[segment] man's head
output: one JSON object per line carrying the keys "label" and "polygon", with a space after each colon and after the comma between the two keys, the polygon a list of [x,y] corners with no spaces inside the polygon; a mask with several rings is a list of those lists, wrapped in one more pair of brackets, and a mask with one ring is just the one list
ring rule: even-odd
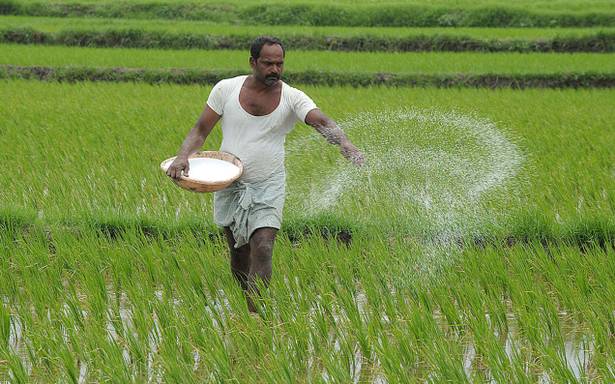
{"label": "man's head", "polygon": [[268,86],[274,86],[281,77],[283,69],[285,50],[280,40],[274,37],[262,36],[255,39],[252,44],[250,49],[251,55],[250,60],[250,64],[252,68],[254,77],[259,81]]}

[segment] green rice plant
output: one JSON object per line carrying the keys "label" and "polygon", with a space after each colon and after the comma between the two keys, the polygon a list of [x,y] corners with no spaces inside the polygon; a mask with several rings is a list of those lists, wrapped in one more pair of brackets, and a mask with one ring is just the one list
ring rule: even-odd
{"label": "green rice plant", "polygon": [[[550,1],[544,0],[535,1],[525,0],[520,0],[513,3],[517,6],[522,8],[531,5],[538,9],[545,9],[556,10],[560,9],[581,10],[589,10],[596,11],[609,9],[609,4],[599,0],[585,0],[581,2],[573,0],[554,0]],[[427,4],[441,6],[450,5],[449,0],[437,0],[427,2],[423,0],[385,0],[381,4],[390,5],[425,5]],[[455,3],[462,7],[485,6],[500,6],[504,5],[511,6],[510,2],[499,0],[480,0],[476,1],[462,0]],[[357,5],[373,5],[374,0],[339,0],[340,4],[356,6]],[[97,1],[92,0],[65,0],[60,3],[67,4],[89,4]],[[241,0],[230,0],[226,3],[234,5],[246,3],[250,4],[261,3],[255,0],[239,1]],[[151,0],[126,0],[125,4],[148,4]],[[172,0],[167,3],[174,4],[193,4],[194,0]],[[301,4],[311,4],[320,5],[326,3],[321,0],[302,0]],[[288,4],[293,3],[288,1],[268,1],[264,3],[278,4],[283,3]],[[23,3],[40,3],[40,0],[22,0]],[[202,3],[208,3],[218,4],[218,0],[206,0]],[[48,3],[53,3],[50,1],[44,1]]]}
{"label": "green rice plant", "polygon": [[[403,74],[377,73],[348,73],[307,71],[305,72],[285,72],[285,80],[290,83],[318,86],[341,86],[364,87],[374,86],[456,88],[464,87],[477,88],[510,88],[515,89],[538,88],[613,88],[615,84],[615,75],[611,73],[566,73],[544,74]],[[241,70],[215,70],[116,68],[61,67],[17,66],[0,64],[0,79],[22,79],[73,83],[86,81],[101,82],[141,82],[151,84],[214,84],[222,79],[238,76],[246,73]]]}
{"label": "green rice plant", "polygon": [[[542,288],[544,283],[537,283],[536,278],[542,279],[543,270],[539,268],[534,269],[534,278],[530,277],[531,269],[523,266],[523,262],[541,260],[541,265],[550,264],[550,268],[556,266],[553,256],[557,255],[570,261],[582,262],[583,258],[572,256],[579,253],[573,248],[563,249],[556,248],[546,252],[538,246],[532,250],[526,249],[525,253],[511,252],[506,259],[514,263],[514,268],[519,272],[524,272],[525,283],[512,276],[508,272],[511,284],[510,298],[513,308],[523,309],[523,312],[517,312],[516,320],[512,317],[509,321],[515,320],[509,325],[514,332],[517,326],[521,327],[518,332],[524,335],[522,339],[529,341],[527,347],[520,343],[516,343],[521,350],[526,349],[527,358],[538,357],[537,363],[548,370],[551,377],[559,377],[558,380],[576,380],[571,376],[570,365],[575,363],[566,360],[563,354],[564,346],[564,321],[568,321],[560,315],[562,300],[553,300]],[[482,253],[479,265],[470,268],[488,275],[494,268],[486,268],[486,264],[490,267],[492,261],[501,258],[502,252]],[[566,269],[559,269],[559,274],[553,277],[567,282],[571,281]],[[603,263],[601,251],[592,250],[591,255],[592,259],[599,263]],[[477,337],[476,344],[485,343],[491,337],[484,331]],[[587,267],[582,281],[593,281],[592,273]],[[465,300],[474,291],[467,287],[460,297]],[[485,324],[481,319],[483,313],[479,310],[477,319],[476,325]],[[568,313],[580,313],[585,310],[567,310]],[[469,269],[466,276],[474,274]],[[531,299],[523,299],[527,295],[531,295]],[[557,305],[560,309],[556,310],[553,305]],[[489,351],[495,351],[495,348],[488,348]],[[585,320],[581,323],[588,324]],[[503,270],[509,269],[504,266]]]}
{"label": "green rice plant", "polygon": [[[22,234],[23,243],[0,233],[0,242],[12,257],[13,270],[0,269],[0,281],[11,280],[13,285],[25,288],[8,297],[0,290],[11,311],[11,319],[21,319],[20,345],[28,344],[29,354],[12,353],[11,370],[23,366],[23,379],[35,378],[39,381],[71,380],[84,370],[85,380],[151,380],[157,378],[198,382],[236,379],[243,382],[274,381],[296,378],[362,380],[381,375],[388,381],[407,376],[418,382],[448,380],[459,382],[479,379],[530,382],[546,373],[554,380],[599,380],[612,362],[612,341],[608,337],[607,316],[612,316],[607,297],[612,297],[613,249],[589,248],[583,254],[575,247],[552,247],[545,250],[538,242],[526,247],[466,248],[455,256],[442,251],[437,258],[449,259],[438,275],[415,272],[418,264],[427,262],[419,246],[397,236],[389,241],[381,237],[360,236],[350,247],[314,237],[296,245],[281,237],[274,258],[274,277],[265,298],[266,314],[264,320],[248,317],[241,291],[230,274],[224,241],[206,242],[190,231],[175,239],[145,237],[137,230],[112,240],[94,232],[75,233],[57,228],[53,232],[54,251],[46,247],[50,240],[42,233]],[[563,353],[563,344],[572,340],[564,324],[573,318],[583,335],[593,340],[593,374],[581,366],[577,377]],[[454,324],[438,313],[445,301],[450,302],[448,311],[457,313]],[[506,301],[505,327],[496,320],[501,296]],[[560,296],[574,293],[576,306],[567,306]],[[25,273],[45,261],[48,273]],[[95,305],[107,306],[105,321],[95,314]],[[55,294],[45,296],[43,290],[36,290],[37,280]],[[555,292],[553,286],[569,286],[568,291]],[[448,332],[453,326],[465,332]],[[469,348],[477,352],[465,358]],[[582,284],[590,284],[593,289],[582,289]],[[562,317],[562,309],[573,315]]]}
{"label": "green rice plant", "polygon": [[[615,54],[603,54],[581,53],[570,54],[550,53],[531,54],[517,53],[438,53],[432,52],[406,53],[329,52],[317,51],[289,51],[285,59],[285,66],[290,72],[311,71],[316,75],[320,72],[350,73],[437,74],[455,73],[480,74],[550,74],[580,72],[609,73],[615,72]],[[156,68],[181,68],[192,69],[249,71],[247,51],[225,51],[130,49],[121,48],[76,48],[48,46],[26,46],[10,44],[2,44],[0,48],[1,55],[0,64],[6,64],[24,66],[43,66],[60,67],[65,66],[88,67]]]}
{"label": "green rice plant", "polygon": [[10,332],[11,323],[10,322],[10,314],[3,304],[0,307],[0,339],[1,347],[3,351],[7,349],[9,344]]}
{"label": "green rice plant", "polygon": [[28,375],[20,359],[14,355],[10,354],[4,358],[8,367],[10,374],[2,376],[9,377],[15,383],[28,383]]}
{"label": "green rice plant", "polygon": [[[607,244],[613,233],[612,214],[614,205],[611,151],[608,145],[614,138],[609,126],[612,116],[612,92],[607,90],[540,90],[512,91],[372,88],[368,89],[303,87],[329,115],[336,119],[375,164],[365,171],[349,169],[339,154],[312,130],[300,125],[290,134],[287,145],[288,197],[285,213],[290,232],[299,233],[302,225],[349,226],[357,231],[402,232],[419,241],[445,235],[450,241],[490,239],[494,236],[514,242],[547,239],[598,239]],[[5,185],[0,192],[0,200],[8,212],[18,212],[29,223],[36,221],[96,229],[115,237],[124,228],[137,228],[152,236],[174,236],[185,230],[217,236],[211,218],[211,196],[184,192],[168,181],[157,165],[165,158],[174,155],[179,143],[200,112],[210,88],[121,84],[47,84],[23,81],[3,81],[0,91],[7,102],[1,105],[4,153],[18,154],[5,160]],[[509,173],[474,205],[462,196],[472,190],[465,180],[481,181],[490,169]],[[205,149],[217,149],[221,136],[216,128],[205,145]],[[419,163],[420,155],[448,156],[446,162]],[[461,170],[451,156],[475,165]],[[387,171],[381,161],[388,158],[396,168]],[[457,205],[445,203],[452,192]],[[492,135],[502,141],[492,148]],[[348,188],[349,179],[360,187]],[[459,178],[459,172],[466,172],[466,179]],[[18,172],[19,178],[10,177],[11,172]],[[396,200],[390,196],[401,193]]]}
{"label": "green rice plant", "polygon": [[497,40],[511,39],[528,40],[558,38],[578,38],[595,35],[599,33],[610,34],[615,31],[613,27],[581,28],[568,27],[564,28],[555,27],[541,28],[500,28],[460,27],[456,28],[426,27],[417,28],[409,27],[365,27],[321,26],[241,25],[201,20],[196,21],[182,20],[148,19],[102,18],[22,16],[0,15],[0,29],[9,30],[28,29],[45,33],[62,33],[86,31],[94,32],[115,31],[129,31],[142,33],[157,32],[163,35],[196,36],[206,35],[228,37],[254,36],[264,34],[269,34],[281,37],[336,38],[368,37],[383,38],[409,38],[422,35],[429,36],[447,36],[451,37],[462,36],[482,40],[499,39]]}
{"label": "green rice plant", "polygon": [[160,4],[156,3],[102,3],[98,4],[44,3],[15,3],[11,1],[3,1],[0,5],[3,14],[42,16],[70,16],[186,19],[219,21],[251,24],[320,25],[375,26],[466,26],[500,27],[511,26],[521,27],[534,26],[576,26],[613,25],[613,14],[607,9],[602,9],[598,12],[591,12],[586,8],[572,10],[543,8],[537,11],[528,7],[516,7],[509,4],[492,5],[437,6],[422,4],[367,4],[293,3],[249,3],[245,4],[177,3]]}
{"label": "green rice plant", "polygon": [[[514,35],[525,35],[513,32],[496,39],[494,35],[480,36],[480,31],[469,30],[465,35],[458,31],[452,32],[425,29],[423,30],[403,30],[393,36],[370,34],[370,30],[362,30],[363,34],[347,35],[299,35],[294,31],[277,35],[289,50],[304,50],[394,52],[417,51],[443,51],[516,52],[611,52],[615,50],[614,34],[605,29],[601,30],[581,30],[576,32],[565,30],[550,37],[519,38]],[[63,29],[57,32],[52,32],[20,26],[0,30],[0,42],[7,43],[123,48],[174,49],[246,49],[257,35],[266,33],[255,31],[251,33],[239,31],[229,35],[234,27],[230,26],[224,30],[224,34],[198,34],[194,32],[177,32],[155,29],[150,30],[130,28],[108,29],[108,27],[95,29],[88,25],[88,29]]]}

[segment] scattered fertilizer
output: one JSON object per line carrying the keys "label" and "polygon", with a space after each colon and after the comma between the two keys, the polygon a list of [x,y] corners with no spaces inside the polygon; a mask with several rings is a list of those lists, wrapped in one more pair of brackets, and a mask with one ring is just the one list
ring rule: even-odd
{"label": "scattered fertilizer", "polygon": [[[419,266],[419,275],[427,269],[436,270],[450,261],[460,239],[484,235],[507,211],[506,206],[514,191],[512,181],[521,168],[523,157],[517,146],[500,131],[494,122],[488,119],[454,111],[443,111],[435,109],[404,108],[397,110],[359,113],[338,124],[349,134],[351,139],[364,153],[366,161],[364,166],[359,168],[351,165],[344,159],[340,159],[329,174],[314,179],[302,211],[309,215],[327,211],[368,225],[374,216],[378,218],[374,224],[382,229],[383,223],[380,219],[385,213],[391,229],[398,235],[404,233],[424,244],[423,261]],[[289,150],[304,150],[307,145],[324,145],[314,134],[297,142]]]}
{"label": "scattered fertilizer", "polygon": [[[377,113],[363,113],[340,123],[347,132],[354,131],[352,136],[367,136],[359,146],[363,149],[368,160],[365,167],[358,169],[343,163],[325,181],[323,185],[315,186],[315,191],[308,203],[311,209],[317,211],[331,208],[340,203],[345,192],[361,190],[368,193],[377,193],[380,197],[372,202],[394,201],[397,208],[401,204],[417,205],[430,211],[447,210],[452,207],[466,207],[475,203],[489,191],[501,186],[518,172],[523,159],[515,144],[506,139],[491,121],[453,112],[443,112],[435,110],[402,109],[402,110]],[[379,177],[382,183],[374,186],[371,179]],[[388,188],[373,190],[375,186]]]}

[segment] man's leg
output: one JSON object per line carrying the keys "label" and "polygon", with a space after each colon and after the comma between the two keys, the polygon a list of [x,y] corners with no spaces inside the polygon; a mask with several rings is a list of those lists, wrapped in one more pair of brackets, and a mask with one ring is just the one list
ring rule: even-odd
{"label": "man's leg", "polygon": [[255,230],[252,234],[249,241],[250,253],[250,266],[248,276],[248,307],[251,312],[257,312],[256,307],[251,299],[251,295],[258,297],[257,280],[260,280],[267,288],[272,272],[272,258],[273,250],[277,229],[269,227],[263,227]]}
{"label": "man's leg", "polygon": [[248,276],[250,268],[250,245],[248,244],[238,248],[234,248],[235,240],[231,230],[227,227],[224,227],[224,233],[229,247],[231,272],[239,283],[245,294],[248,288]]}

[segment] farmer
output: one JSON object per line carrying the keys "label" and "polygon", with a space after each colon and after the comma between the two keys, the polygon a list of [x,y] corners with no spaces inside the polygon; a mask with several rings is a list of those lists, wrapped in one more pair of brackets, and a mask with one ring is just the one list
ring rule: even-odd
{"label": "farmer", "polygon": [[242,176],[227,188],[214,193],[214,222],[222,227],[229,246],[231,270],[246,295],[249,312],[258,312],[253,299],[258,296],[257,279],[267,287],[272,271],[272,253],[276,234],[281,225],[283,207],[285,198],[285,184],[284,147],[285,137],[299,120],[313,127],[326,138],[328,142],[339,146],[342,155],[356,165],[364,163],[364,156],[348,139],[336,123],[325,115],[305,93],[284,83],[281,79],[284,64],[285,50],[278,38],[262,36],[254,40],[251,46],[249,62],[253,73],[221,80],[212,89],[202,114],[183,142],[176,159],[166,172],[169,177],[179,179],[181,174],[188,177],[189,171],[188,157],[200,148],[216,123],[220,118],[223,137],[220,150],[233,154],[242,161],[244,168]]}

